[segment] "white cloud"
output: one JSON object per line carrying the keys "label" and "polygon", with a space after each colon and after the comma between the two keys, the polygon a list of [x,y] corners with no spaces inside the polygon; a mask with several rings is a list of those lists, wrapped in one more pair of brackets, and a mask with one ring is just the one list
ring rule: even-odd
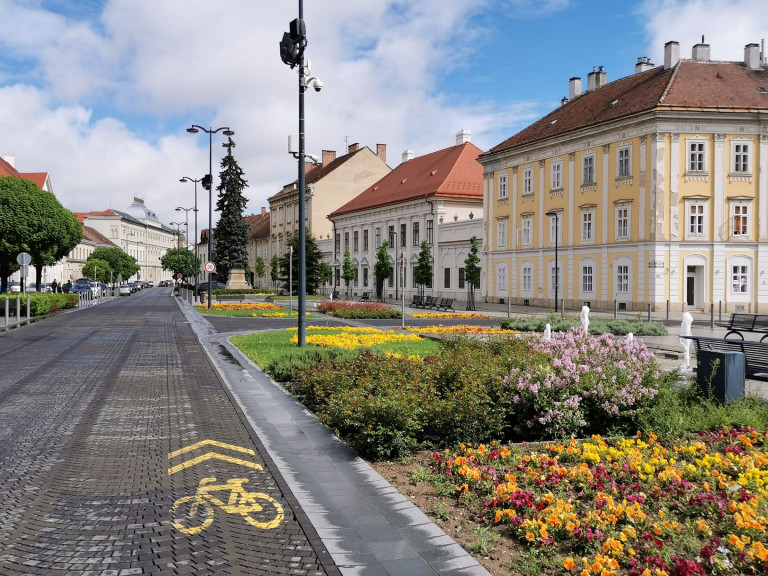
{"label": "white cloud", "polygon": [[658,64],[663,63],[663,47],[667,41],[679,41],[681,58],[691,58],[691,48],[701,41],[703,34],[705,42],[711,46],[711,59],[725,61],[744,61],[744,46],[749,43],[758,43],[768,35],[768,21],[765,17],[766,0],[645,0],[641,9],[647,18],[646,31],[648,36],[650,52],[654,62]]}

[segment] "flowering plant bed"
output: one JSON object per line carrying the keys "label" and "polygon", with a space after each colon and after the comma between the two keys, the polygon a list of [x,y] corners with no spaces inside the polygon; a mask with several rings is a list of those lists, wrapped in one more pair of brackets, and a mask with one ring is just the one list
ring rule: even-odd
{"label": "flowering plant bed", "polygon": [[[213,303],[211,309],[208,309],[206,305],[195,306],[195,310],[201,313],[207,314],[229,316],[256,317],[288,317],[289,313],[285,307],[269,302],[245,302],[241,303],[231,302],[229,303]],[[296,311],[292,314],[296,318]]]}
{"label": "flowering plant bed", "polygon": [[[360,347],[369,347],[404,342],[418,342],[422,340],[420,336],[413,334],[404,334],[392,331],[379,330],[374,328],[346,327],[331,328],[327,327],[308,327],[307,330],[311,333],[306,336],[306,344],[311,345],[332,348],[352,349]],[[290,339],[290,343],[298,344],[298,333]],[[289,328],[288,331],[297,331],[297,328]]]}
{"label": "flowering plant bed", "polygon": [[357,302],[335,301],[324,301],[317,304],[316,308],[318,312],[345,319],[374,319],[381,318],[386,319],[397,318],[401,318],[401,311],[377,302]]}
{"label": "flowering plant bed", "polygon": [[409,316],[415,318],[422,318],[426,319],[431,318],[445,318],[468,319],[490,319],[492,316],[478,313],[461,313],[439,312],[420,312],[416,313],[410,313]]}
{"label": "flowering plant bed", "polygon": [[495,327],[490,327],[467,325],[446,326],[440,325],[431,325],[433,326],[410,327],[406,327],[406,330],[425,334],[444,335],[466,335],[489,334],[519,334],[522,332],[515,330],[511,330]]}
{"label": "flowering plant bed", "polygon": [[[654,576],[677,576],[719,574],[764,574],[768,572],[768,549],[764,545],[768,523],[768,433],[751,429],[734,429],[700,433],[695,437],[663,445],[654,434],[605,441],[599,435],[581,443],[574,440],[543,445],[460,444],[458,450],[432,454],[432,474],[420,478],[430,480],[444,496],[453,491],[456,499],[479,524],[509,536],[519,555],[538,560],[537,573],[554,574]],[[532,565],[522,572],[515,572],[510,565],[508,574],[534,573]]]}

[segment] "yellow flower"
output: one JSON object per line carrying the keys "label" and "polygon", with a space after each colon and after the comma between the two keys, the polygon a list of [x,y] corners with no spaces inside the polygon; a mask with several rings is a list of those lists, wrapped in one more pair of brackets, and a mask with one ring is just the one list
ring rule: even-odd
{"label": "yellow flower", "polygon": [[563,566],[567,571],[571,571],[574,567],[575,563],[573,559],[574,558],[569,557],[564,561]]}

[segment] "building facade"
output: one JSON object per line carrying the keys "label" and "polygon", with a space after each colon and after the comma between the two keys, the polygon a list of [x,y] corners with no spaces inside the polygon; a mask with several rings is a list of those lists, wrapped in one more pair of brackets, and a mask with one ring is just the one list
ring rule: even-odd
{"label": "building facade", "polygon": [[[428,295],[463,299],[466,295],[466,287],[463,281],[463,261],[466,257],[471,236],[482,232],[483,190],[483,170],[476,158],[483,152],[471,143],[469,131],[463,130],[458,133],[455,146],[414,158],[411,151],[404,152],[401,164],[349,202],[332,212],[328,217],[333,226],[331,263],[334,269],[334,287],[342,294],[357,296],[365,292],[376,293],[375,267],[378,249],[386,242],[393,272],[383,285],[385,298],[396,299],[404,295],[409,299],[420,291],[413,279],[423,240],[430,244],[433,263],[433,279],[425,288]],[[341,277],[345,255],[347,250],[358,274],[349,287]]]}
{"label": "building facade", "polygon": [[680,59],[678,43],[668,42],[663,66],[654,67],[647,58],[639,58],[634,75],[609,83],[602,66],[589,74],[587,91],[581,92],[581,78],[571,78],[568,96],[559,108],[480,157],[484,170],[487,263],[485,273],[489,300],[553,307],[556,293],[566,308],[578,309],[585,303],[596,309],[661,310],[668,305],[673,311],[721,309],[725,312],[763,312],[768,311],[768,78],[757,43],[746,45],[744,62],[711,62],[708,44],[694,45],[691,60]]}
{"label": "building facade", "polygon": [[[244,216],[249,225],[248,260],[251,276],[248,281],[256,288],[263,288],[272,287],[271,274],[271,253],[270,249],[271,243],[270,239],[271,217],[266,207],[262,207],[260,214]],[[265,266],[265,272],[264,276],[260,278],[255,275],[256,263],[258,258],[261,258]]]}

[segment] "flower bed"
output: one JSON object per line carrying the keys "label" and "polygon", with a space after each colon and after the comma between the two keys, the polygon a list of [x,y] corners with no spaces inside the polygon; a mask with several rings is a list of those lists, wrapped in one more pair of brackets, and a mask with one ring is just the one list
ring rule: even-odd
{"label": "flower bed", "polygon": [[259,311],[280,310],[284,307],[268,302],[244,302],[240,303],[232,302],[231,303],[223,302],[219,303],[215,302],[212,305],[212,309],[216,310],[239,311]]}
{"label": "flower bed", "polygon": [[466,325],[447,326],[439,325],[432,326],[410,327],[406,327],[406,330],[416,332],[427,334],[442,335],[465,335],[488,334],[519,334],[522,332],[515,330],[508,330],[496,327],[489,327]]}
{"label": "flower bed", "polygon": [[410,313],[409,316],[415,318],[422,318],[426,319],[431,318],[447,318],[470,319],[490,319],[492,316],[476,313],[461,313],[439,312],[420,312],[416,313]]}
{"label": "flower bed", "polygon": [[[308,327],[307,330],[322,330],[324,334],[310,334],[306,336],[306,344],[329,348],[353,349],[360,347],[367,347],[398,342],[417,342],[421,340],[420,336],[413,334],[403,334],[391,331],[387,331],[370,328],[341,327],[337,328],[321,327]],[[291,339],[291,343],[298,344],[298,334]],[[290,328],[292,332],[298,328]]]}
{"label": "flower bed", "polygon": [[372,319],[379,318],[388,319],[401,317],[401,311],[377,302],[362,302],[330,301],[324,301],[317,304],[317,308],[318,312],[345,319]]}
{"label": "flower bed", "polygon": [[559,443],[539,447],[462,444],[457,452],[434,453],[433,481],[445,485],[454,485],[458,499],[472,505],[481,505],[486,524],[506,527],[512,537],[528,548],[542,551],[550,566],[561,566],[564,572],[590,576],[653,576],[768,573],[768,550],[764,544],[768,527],[768,433],[747,429],[700,433],[694,440],[663,446],[654,435],[606,441],[596,435],[591,441]]}

